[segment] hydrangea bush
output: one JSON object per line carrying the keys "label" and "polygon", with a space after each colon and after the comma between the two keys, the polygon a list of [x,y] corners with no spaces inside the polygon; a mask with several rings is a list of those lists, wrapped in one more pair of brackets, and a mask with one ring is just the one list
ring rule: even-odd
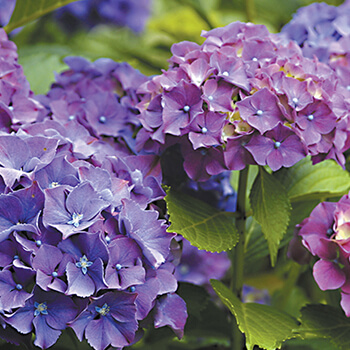
{"label": "hydrangea bush", "polygon": [[[106,57],[93,60],[68,54],[64,59],[67,68],[57,73],[49,91],[40,95],[33,92],[18,59],[16,43],[8,39],[6,32],[65,4],[73,3],[53,14],[71,34],[82,18],[89,29],[98,24],[128,26],[140,35],[150,11],[150,1],[53,1],[30,9],[18,0],[9,25],[0,31],[0,318],[0,338],[21,348],[56,348],[97,349],[268,349],[318,349],[322,347],[345,350],[350,340],[349,237],[349,183],[347,152],[350,146],[349,103],[349,0],[338,7],[316,3],[300,9],[278,34],[274,34],[264,25],[239,21],[213,27],[215,13],[193,1],[176,3],[199,16],[208,27],[197,42],[186,40],[172,44],[168,68],[149,78],[126,62],[118,62]],[[4,3],[0,19],[5,24],[14,3]],[[148,65],[146,53],[143,59],[141,45],[135,58]],[[164,33],[147,39],[160,44]],[[246,12],[252,17],[250,1]]]}

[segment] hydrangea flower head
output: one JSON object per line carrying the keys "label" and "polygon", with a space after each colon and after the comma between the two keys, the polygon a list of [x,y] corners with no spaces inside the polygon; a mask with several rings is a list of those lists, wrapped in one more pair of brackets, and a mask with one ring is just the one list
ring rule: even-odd
{"label": "hydrangea flower head", "polygon": [[[212,176],[227,170],[241,170],[248,164],[269,165],[274,172],[282,167],[290,167],[309,154],[315,163],[327,158],[333,158],[344,167],[345,160],[342,154],[348,147],[349,134],[344,128],[343,123],[348,124],[348,112],[340,107],[345,100],[335,74],[328,66],[317,61],[303,57],[301,50],[296,44],[269,33],[265,26],[237,22],[224,27],[201,33],[206,38],[202,45],[186,42],[173,45],[169,69],[162,74],[143,84],[138,91],[142,96],[139,105],[142,128],[136,138],[136,149],[162,154],[176,142],[181,144],[185,171],[193,180],[206,181]],[[201,153],[205,158],[205,162],[201,161]]]}
{"label": "hydrangea flower head", "polygon": [[[69,69],[57,76],[57,81],[46,96],[37,96],[35,101],[17,63],[16,49],[0,29],[0,67],[3,61],[4,78],[0,80],[0,103],[2,111],[0,142],[0,287],[1,337],[16,344],[27,343],[31,333],[35,334],[34,344],[43,350],[55,344],[64,328],[71,327],[81,341],[85,337],[95,350],[103,350],[111,345],[120,349],[137,340],[136,331],[143,328],[142,321],[153,322],[155,327],[168,326],[181,338],[187,315],[185,302],[176,294],[177,285],[170,253],[174,234],[166,231],[168,224],[157,204],[166,195],[161,187],[162,178],[158,155],[135,155],[133,134],[140,125],[135,106],[140,100],[135,91],[137,86],[148,79],[128,65],[104,59],[92,63],[80,58],[68,58]],[[38,107],[35,114],[29,98]],[[18,106],[21,113],[13,113]]]}
{"label": "hydrangea flower head", "polygon": [[318,258],[313,268],[313,275],[317,283],[321,290],[333,290],[340,289],[341,293],[341,306],[348,317],[350,316],[350,291],[349,287],[350,251],[350,199],[349,194],[344,196],[337,202],[324,202],[319,204],[312,212],[299,226],[299,236],[301,236],[303,245],[308,249],[311,254]]}

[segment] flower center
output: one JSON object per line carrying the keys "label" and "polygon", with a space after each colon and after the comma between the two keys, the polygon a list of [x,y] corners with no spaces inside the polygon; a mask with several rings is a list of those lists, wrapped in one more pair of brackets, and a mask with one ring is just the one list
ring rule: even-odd
{"label": "flower center", "polygon": [[115,267],[116,269],[118,271],[122,269],[122,265],[118,263],[118,265],[117,263]]}
{"label": "flower center", "polygon": [[87,255],[83,255],[80,259],[80,261],[76,263],[76,267],[81,268],[83,274],[85,275],[87,272],[87,268],[91,266],[94,263],[88,260],[86,256]]}
{"label": "flower center", "polygon": [[209,130],[205,127],[201,127],[203,128],[201,130],[203,134],[207,133],[208,131]]}
{"label": "flower center", "polygon": [[103,124],[107,121],[107,118],[104,116],[100,116],[99,118],[99,122]]}
{"label": "flower center", "polygon": [[84,214],[79,214],[73,213],[72,218],[71,220],[66,223],[69,224],[70,224],[77,228],[80,224],[81,219],[82,221],[83,215]]}
{"label": "flower center", "polygon": [[277,141],[274,143],[274,147],[277,149],[281,146],[281,142]]}
{"label": "flower center", "polygon": [[60,185],[59,184],[58,182],[53,182],[49,184],[49,188],[54,188]]}
{"label": "flower center", "polygon": [[299,101],[298,102],[298,98],[294,97],[292,100],[292,102],[296,105],[297,105]]}
{"label": "flower center", "polygon": [[334,232],[332,228],[329,228],[326,233],[328,237],[331,237],[332,236]]}
{"label": "flower center", "polygon": [[310,122],[311,121],[314,119],[314,115],[311,114],[307,116],[307,118]]}
{"label": "flower center", "polygon": [[263,111],[259,109],[259,111],[258,109],[256,113],[259,117],[260,116],[263,114]]}
{"label": "flower center", "polygon": [[97,306],[96,305],[95,309],[100,315],[104,316],[108,314],[110,310],[110,307],[105,303],[101,308]]}
{"label": "flower center", "polygon": [[185,112],[189,112],[190,108],[190,106],[186,105],[183,107],[183,109]]}
{"label": "flower center", "polygon": [[34,312],[34,316],[37,316],[41,314],[46,315],[48,314],[46,302],[42,303],[35,302],[34,304],[35,308],[36,308]]}
{"label": "flower center", "polygon": [[229,72],[225,71],[221,74],[224,76],[229,76]]}

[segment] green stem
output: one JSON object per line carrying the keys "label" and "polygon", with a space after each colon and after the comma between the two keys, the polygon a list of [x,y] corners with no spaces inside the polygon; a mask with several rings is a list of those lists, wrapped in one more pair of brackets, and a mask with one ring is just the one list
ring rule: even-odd
{"label": "green stem", "polygon": [[[247,167],[240,171],[239,175],[237,199],[237,211],[236,226],[239,236],[239,240],[233,251],[232,262],[232,273],[231,288],[234,294],[240,299],[242,298],[242,294],[244,269],[244,256],[245,236],[246,214],[246,204],[248,173],[249,168]],[[233,328],[232,350],[241,350],[243,347],[243,338],[234,318],[233,319],[234,324]]]}
{"label": "green stem", "polygon": [[247,21],[250,22],[254,23],[255,13],[255,7],[254,0],[245,0],[245,5]]}

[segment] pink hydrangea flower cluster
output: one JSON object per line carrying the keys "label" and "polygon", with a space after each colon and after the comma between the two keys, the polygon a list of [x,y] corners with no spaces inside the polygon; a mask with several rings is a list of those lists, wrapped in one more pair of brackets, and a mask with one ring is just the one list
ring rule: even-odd
{"label": "pink hydrangea flower cluster", "polygon": [[248,164],[268,165],[274,171],[284,167],[290,167],[309,154],[315,163],[327,158],[333,158],[344,167],[345,160],[342,153],[349,147],[348,117],[336,75],[331,68],[317,60],[303,57],[300,47],[294,42],[285,40],[268,32],[265,26],[235,22],[223,28],[218,28],[202,34],[206,39],[202,45],[191,42],[183,42],[173,45],[169,69],[141,86],[138,92],[143,95],[139,105],[141,122],[143,127],[137,135],[137,148],[152,152],[161,153],[172,144],[180,142],[186,171],[192,179],[204,181],[226,169],[241,170]]}
{"label": "pink hydrangea flower cluster", "polygon": [[350,314],[350,193],[342,197],[337,203],[327,202],[320,203],[304,221],[298,226],[303,245],[315,256],[320,259],[313,265],[313,275],[317,283],[321,290],[333,290],[340,289],[341,293],[341,306],[349,318]]}

